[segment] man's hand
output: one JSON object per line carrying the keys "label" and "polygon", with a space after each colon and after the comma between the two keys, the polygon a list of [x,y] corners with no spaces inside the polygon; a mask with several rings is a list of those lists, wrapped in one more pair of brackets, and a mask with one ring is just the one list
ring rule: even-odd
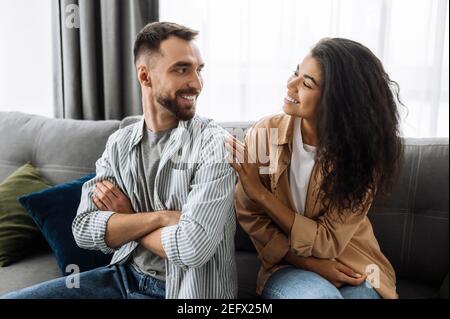
{"label": "man's hand", "polygon": [[[129,227],[125,227],[125,220],[122,219],[129,216],[119,215],[122,214],[130,214],[135,213],[129,199],[122,191],[109,181],[105,180],[96,184],[93,200],[98,209],[104,211],[111,211],[120,214],[114,214],[108,222],[107,229],[105,236],[105,241],[109,247],[117,248],[132,240],[136,240],[147,249],[152,251],[161,257],[166,258],[165,253],[162,247],[160,235],[162,227],[178,224],[181,215],[181,211],[160,211],[145,213],[139,213],[132,216],[140,219],[142,224],[146,224],[149,220],[151,226],[149,232],[143,233],[137,231],[135,226]],[[132,224],[136,223],[133,220]]]}
{"label": "man's hand", "polygon": [[161,237],[162,227],[170,226],[178,224],[181,215],[181,211],[159,211],[152,213],[157,215],[160,221],[161,228],[159,228],[152,232],[144,236],[138,240],[139,244],[145,248],[151,251],[160,257],[166,260],[167,256],[162,245]]}
{"label": "man's hand", "polygon": [[131,203],[127,196],[117,187],[113,184],[107,180],[97,183],[94,192],[93,201],[97,208],[102,211],[110,211],[118,213],[127,214],[135,213]]}

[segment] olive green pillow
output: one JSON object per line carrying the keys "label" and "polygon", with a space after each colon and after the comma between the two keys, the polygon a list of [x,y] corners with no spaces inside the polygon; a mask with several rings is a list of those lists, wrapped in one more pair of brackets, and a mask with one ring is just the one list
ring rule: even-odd
{"label": "olive green pillow", "polygon": [[0,267],[6,266],[20,259],[46,245],[46,241],[30,216],[17,200],[19,196],[46,188],[51,187],[50,183],[40,176],[34,167],[30,164],[26,164],[19,168],[0,184]]}

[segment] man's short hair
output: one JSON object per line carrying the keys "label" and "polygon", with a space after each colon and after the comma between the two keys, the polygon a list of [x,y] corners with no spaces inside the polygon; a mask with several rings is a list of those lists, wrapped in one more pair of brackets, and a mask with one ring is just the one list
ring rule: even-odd
{"label": "man's short hair", "polygon": [[167,22],[153,22],[148,24],[137,34],[136,39],[134,45],[134,62],[136,63],[141,54],[146,53],[160,53],[160,45],[163,40],[165,40],[171,36],[175,36],[182,39],[189,41],[193,40],[198,35],[198,31],[189,28],[175,23]]}

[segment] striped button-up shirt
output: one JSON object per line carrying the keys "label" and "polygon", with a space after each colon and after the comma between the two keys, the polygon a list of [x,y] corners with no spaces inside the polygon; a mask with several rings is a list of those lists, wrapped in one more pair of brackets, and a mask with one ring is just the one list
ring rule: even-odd
{"label": "striped button-up shirt", "polygon": [[[180,121],[177,128],[173,130],[163,151],[155,179],[154,196],[155,211],[164,210],[181,210],[181,216],[178,225],[163,227],[161,237],[162,245],[166,253],[166,298],[237,298],[237,280],[234,250],[235,216],[233,201],[236,177],[234,172],[227,162],[224,142],[225,130],[210,120],[196,116],[188,121]],[[92,200],[95,183],[104,180],[109,180],[120,188],[129,198],[135,211],[142,212],[143,206],[141,197],[138,190],[139,174],[143,174],[138,168],[139,145],[145,128],[144,118],[139,122],[116,131],[108,140],[103,155],[96,163],[96,177],[83,185],[80,204],[72,228],[75,240],[81,248],[99,250],[105,253],[114,253],[111,264],[126,262],[131,253],[139,244],[135,241],[128,242],[118,249],[114,249],[107,246],[104,239],[108,220],[114,212],[98,210]]]}

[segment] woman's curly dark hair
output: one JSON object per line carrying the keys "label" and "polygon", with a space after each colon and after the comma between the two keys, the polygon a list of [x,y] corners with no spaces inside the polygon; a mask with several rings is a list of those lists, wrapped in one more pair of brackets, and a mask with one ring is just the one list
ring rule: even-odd
{"label": "woman's curly dark hair", "polygon": [[323,179],[320,188],[325,212],[333,206],[341,217],[347,212],[357,213],[362,211],[368,192],[387,194],[391,188],[399,170],[403,152],[402,142],[399,132],[399,117],[397,101],[401,104],[398,84],[390,79],[381,62],[369,49],[357,42],[340,38],[326,38],[317,43],[311,51],[311,55],[321,67],[323,84],[317,116],[317,126],[318,142],[317,155]]}

